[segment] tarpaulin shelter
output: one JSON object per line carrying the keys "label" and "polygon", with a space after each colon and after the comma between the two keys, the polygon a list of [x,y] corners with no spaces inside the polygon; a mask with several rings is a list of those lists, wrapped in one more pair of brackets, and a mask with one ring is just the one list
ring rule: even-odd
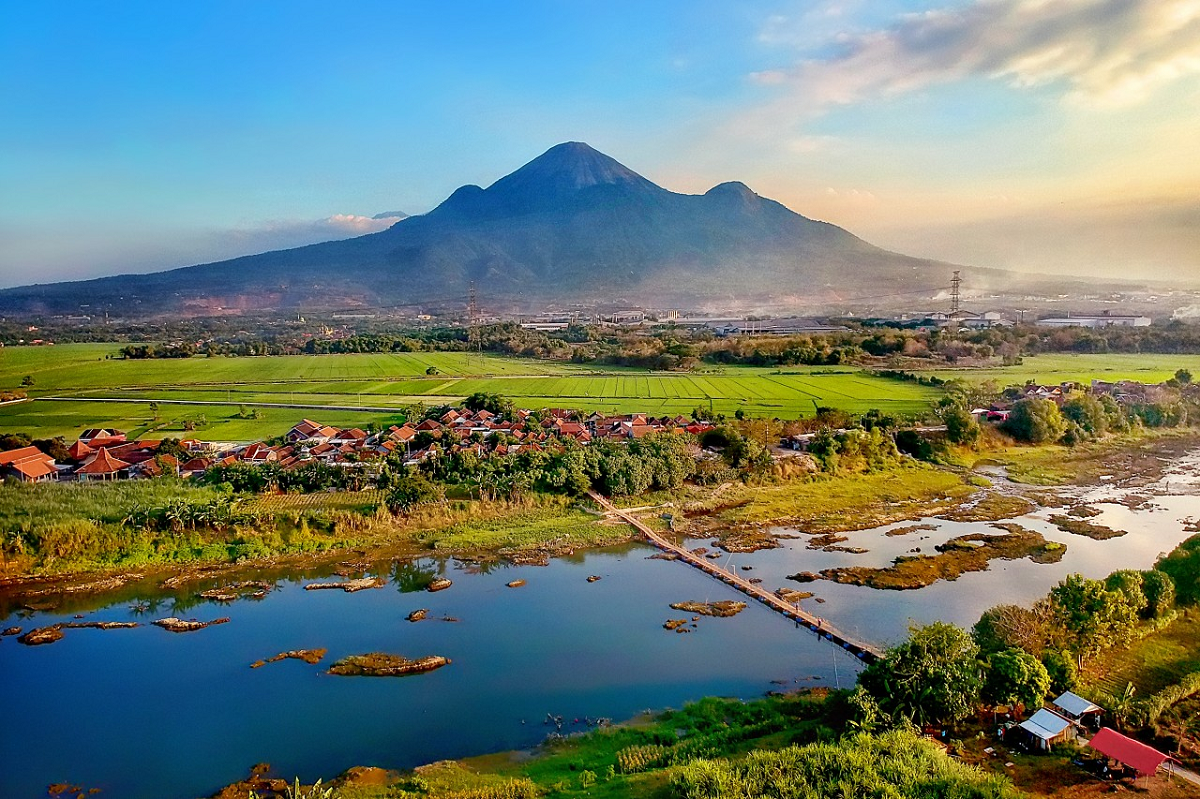
{"label": "tarpaulin shelter", "polygon": [[1110,728],[1103,728],[1094,735],[1088,745],[1099,752],[1118,761],[1143,775],[1153,775],[1165,760],[1169,761],[1170,757],[1147,745],[1121,734]]}

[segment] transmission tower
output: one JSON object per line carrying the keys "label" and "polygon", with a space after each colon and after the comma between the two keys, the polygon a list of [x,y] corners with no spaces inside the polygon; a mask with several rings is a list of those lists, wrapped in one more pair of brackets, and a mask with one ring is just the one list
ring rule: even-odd
{"label": "transmission tower", "polygon": [[951,283],[951,310],[949,320],[949,329],[952,331],[957,331],[960,314],[960,296],[961,280],[960,271],[954,271]]}

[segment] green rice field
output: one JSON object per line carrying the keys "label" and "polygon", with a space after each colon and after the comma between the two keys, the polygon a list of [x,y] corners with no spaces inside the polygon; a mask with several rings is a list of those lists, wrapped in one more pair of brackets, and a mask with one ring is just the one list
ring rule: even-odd
{"label": "green rice field", "polygon": [[1032,380],[1046,384],[1058,384],[1065,381],[1088,383],[1093,379],[1108,381],[1131,380],[1148,383],[1161,382],[1173,376],[1177,369],[1185,368],[1200,378],[1200,355],[1128,354],[1050,354],[1025,357],[1020,365],[982,368],[934,369],[926,372],[946,379],[957,378],[975,381],[994,380],[1003,386]]}
{"label": "green rice field", "polygon": [[[181,435],[184,420],[204,416],[207,424],[195,433],[207,439],[235,441],[276,436],[304,416],[330,424],[361,426],[394,420],[405,405],[451,403],[477,391],[498,393],[525,407],[566,407],[600,411],[690,415],[697,406],[732,415],[739,408],[748,415],[787,418],[810,416],[823,406],[859,413],[875,408],[902,415],[922,415],[938,395],[937,389],[873,377],[853,367],[711,367],[688,373],[670,373],[459,353],[408,353],[125,361],[116,358],[119,344],[0,348],[0,388],[15,389],[27,374],[35,381],[29,392],[34,401],[0,407],[0,431],[25,431],[38,436],[61,435],[71,438],[85,427],[114,426],[139,434]],[[1200,357],[1153,355],[1051,355],[1026,358],[1021,366],[930,371],[944,378],[995,379],[1003,385],[1034,380],[1047,382],[1131,379],[1159,382],[1185,367],[1200,375]],[[239,417],[241,406],[258,407],[259,420]],[[158,419],[154,420],[149,403],[159,401]],[[276,408],[269,405],[310,405],[316,408]]]}
{"label": "green rice field", "polygon": [[[0,430],[22,430],[38,435],[74,436],[84,427],[112,425],[140,434],[165,423],[160,434],[179,434],[183,419],[204,415],[208,424],[196,433],[210,439],[241,440],[277,435],[303,416],[333,424],[368,424],[390,418],[390,411],[417,402],[432,404],[451,403],[477,391],[498,393],[525,407],[567,407],[598,411],[689,415],[698,406],[729,414],[741,409],[748,415],[793,418],[812,415],[823,405],[859,414],[875,407],[903,415],[921,415],[938,395],[936,389],[872,377],[852,368],[716,368],[690,373],[666,373],[456,353],[412,353],[126,361],[114,358],[118,345],[64,345],[52,347],[11,347],[0,350],[0,388],[16,388],[26,374],[35,380],[29,392],[34,401],[0,408]],[[241,405],[260,407],[260,420],[238,418]],[[322,406],[316,409],[261,407],[269,404]],[[155,422],[148,404],[159,400],[159,419]]]}

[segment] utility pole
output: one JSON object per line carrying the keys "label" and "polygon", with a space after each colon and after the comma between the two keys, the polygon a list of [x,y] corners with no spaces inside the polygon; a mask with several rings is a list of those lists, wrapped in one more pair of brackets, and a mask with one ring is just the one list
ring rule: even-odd
{"label": "utility pole", "polygon": [[468,306],[468,342],[469,350],[477,352],[480,358],[480,364],[482,367],[482,349],[481,332],[479,328],[479,320],[480,316],[475,282],[471,281],[469,285]]}

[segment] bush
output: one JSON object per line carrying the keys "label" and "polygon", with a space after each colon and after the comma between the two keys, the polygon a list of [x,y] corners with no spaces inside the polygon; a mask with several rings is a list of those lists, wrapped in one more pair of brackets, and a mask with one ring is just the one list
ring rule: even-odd
{"label": "bush", "polygon": [[1054,442],[1060,439],[1067,430],[1067,423],[1057,405],[1051,400],[1035,398],[1018,400],[1012,407],[1009,417],[1003,426],[1004,430],[1018,440],[1033,444]]}

